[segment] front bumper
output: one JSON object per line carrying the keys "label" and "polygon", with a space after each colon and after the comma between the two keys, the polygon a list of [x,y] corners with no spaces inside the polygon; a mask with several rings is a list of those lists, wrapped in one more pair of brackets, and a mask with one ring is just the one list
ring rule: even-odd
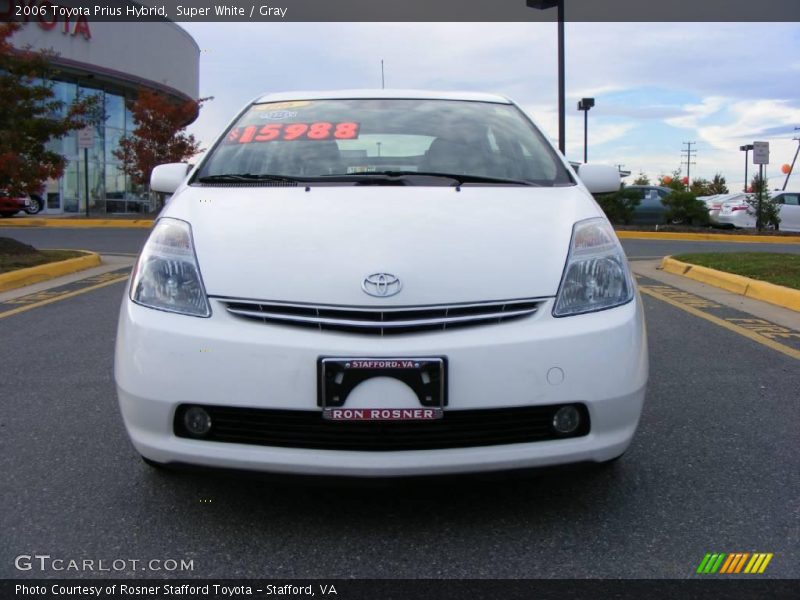
{"label": "front bumper", "polygon": [[715,222],[722,225],[728,225],[737,228],[746,228],[755,227],[755,218],[744,211],[738,211],[734,213],[723,214],[721,213],[716,217]]}
{"label": "front bumper", "polygon": [[[123,300],[116,345],[115,372],[120,408],[132,442],[140,454],[156,462],[314,475],[377,476],[402,476],[514,469],[591,461],[600,462],[620,456],[630,444],[641,414],[648,374],[647,345],[641,303],[638,296],[630,304],[606,311],[559,319],[552,317],[552,298],[534,315],[517,321],[446,331],[381,337],[262,324],[230,315],[219,302],[212,300],[212,318],[203,319],[160,312]],[[174,411],[181,403],[292,410],[320,410],[317,404],[317,359],[321,356],[446,356],[448,361],[448,411],[570,403],[586,404],[592,427],[586,436],[558,440],[474,447],[380,452],[286,448],[205,441],[176,437],[173,432]]]}

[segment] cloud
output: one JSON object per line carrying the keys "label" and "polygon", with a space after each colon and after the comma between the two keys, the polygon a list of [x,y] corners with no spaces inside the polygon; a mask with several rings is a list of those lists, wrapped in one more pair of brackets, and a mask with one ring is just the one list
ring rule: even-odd
{"label": "cloud", "polygon": [[666,119],[665,122],[675,127],[692,128],[697,128],[700,122],[711,116],[717,114],[725,105],[728,99],[718,96],[712,96],[703,99],[699,104],[688,104],[682,107],[682,115]]}
{"label": "cloud", "polygon": [[776,132],[783,130],[783,137],[791,138],[794,124],[800,123],[800,107],[794,106],[787,100],[781,100],[761,99],[761,100],[733,102],[727,109],[733,120],[723,125],[704,126],[697,124],[699,136],[713,146],[719,148],[727,148],[738,143],[747,143],[752,142],[754,137],[765,136],[772,132],[768,137],[774,137]]}
{"label": "cloud", "polygon": [[[761,137],[772,142],[776,164],[790,161],[797,143],[791,141],[794,126],[800,125],[800,100],[797,96],[800,42],[795,23],[566,23],[567,148],[571,159],[582,155],[583,121],[574,104],[581,97],[595,97],[598,103],[589,114],[590,159],[624,164],[636,172],[640,167],[654,176],[679,167],[681,141],[698,140],[697,174],[709,177],[719,169],[731,179],[743,179],[743,158],[737,147]],[[194,23],[184,25],[205,51],[201,57],[201,95],[215,95],[191,129],[207,146],[246,101],[263,92],[303,89],[380,87],[380,60],[384,60],[387,87],[491,91],[511,96],[529,111],[552,140],[557,136],[556,25],[551,23]]]}

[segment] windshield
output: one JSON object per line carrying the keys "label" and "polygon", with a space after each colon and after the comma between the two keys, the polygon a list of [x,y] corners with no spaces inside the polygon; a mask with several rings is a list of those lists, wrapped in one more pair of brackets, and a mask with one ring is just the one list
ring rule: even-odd
{"label": "windshield", "polygon": [[223,180],[225,176],[246,177],[253,181],[270,176],[312,181],[316,183],[362,181],[388,174],[396,178],[413,178],[415,173],[428,175],[418,178],[418,185],[454,185],[454,177],[437,179],[436,174],[457,176],[456,182],[485,185],[509,183],[529,183],[539,185],[572,184],[572,179],[542,135],[515,105],[485,102],[419,99],[338,99],[253,104],[209,153],[193,181]]}

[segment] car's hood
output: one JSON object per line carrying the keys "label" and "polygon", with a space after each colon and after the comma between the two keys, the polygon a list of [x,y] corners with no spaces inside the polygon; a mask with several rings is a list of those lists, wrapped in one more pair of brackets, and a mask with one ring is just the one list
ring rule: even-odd
{"label": "car's hood", "polygon": [[[318,186],[307,189],[303,187],[186,187],[171,200],[162,215],[183,219],[191,224],[202,277],[209,295],[265,300],[346,305],[418,305],[553,296],[557,291],[569,246],[573,222],[602,214],[586,192],[577,187],[550,188],[465,186],[459,191],[452,187]],[[372,297],[361,289],[365,277],[375,273],[389,273],[401,279],[402,291],[391,297]]]}

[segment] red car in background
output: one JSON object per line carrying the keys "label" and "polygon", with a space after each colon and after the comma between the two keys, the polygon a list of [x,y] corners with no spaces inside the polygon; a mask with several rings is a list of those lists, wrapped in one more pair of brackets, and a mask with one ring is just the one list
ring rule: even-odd
{"label": "red car in background", "polygon": [[27,211],[31,206],[31,200],[27,197],[12,197],[4,190],[0,190],[0,216],[5,217],[10,217],[21,211]]}

